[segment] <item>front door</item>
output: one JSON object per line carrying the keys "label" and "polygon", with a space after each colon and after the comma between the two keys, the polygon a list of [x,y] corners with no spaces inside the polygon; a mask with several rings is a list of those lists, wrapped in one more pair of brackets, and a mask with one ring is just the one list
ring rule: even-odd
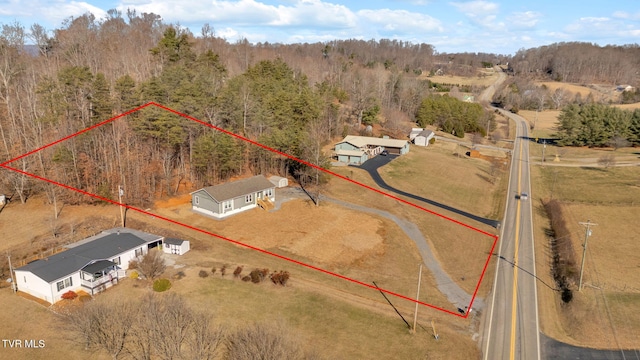
{"label": "front door", "polygon": [[262,200],[263,198],[263,193],[262,191],[258,191],[257,194],[257,199],[258,199]]}

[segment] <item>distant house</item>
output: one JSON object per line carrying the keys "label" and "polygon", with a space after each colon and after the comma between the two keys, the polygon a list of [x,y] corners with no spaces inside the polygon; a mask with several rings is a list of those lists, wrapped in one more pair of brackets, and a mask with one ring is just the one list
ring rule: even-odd
{"label": "distant house", "polygon": [[249,178],[204,188],[191,193],[192,197],[192,209],[197,212],[219,218],[223,218],[235,214],[260,206],[264,208],[272,207],[275,200],[275,185],[263,176],[260,175]]}
{"label": "distant house", "polygon": [[64,251],[43,259],[37,260],[14,270],[18,290],[29,294],[52,304],[60,300],[62,295],[69,291],[77,292],[81,290],[93,295],[110,287],[126,276],[125,271],[128,267],[130,261],[147,253],[150,248],[162,245],[163,237],[135,230],[124,228],[115,228],[101,233],[71,245]]}
{"label": "distant house", "polygon": [[429,130],[424,130],[418,134],[413,140],[414,144],[418,146],[424,146],[424,147],[428,146],[431,140],[435,137],[435,133],[433,131]]}
{"label": "distant house", "polygon": [[616,88],[617,91],[624,92],[630,92],[635,90],[635,88],[633,86],[629,85],[618,85]]}
{"label": "distant house", "polygon": [[343,140],[335,145],[335,155],[340,162],[357,165],[361,164],[385,150],[391,154],[406,154],[409,150],[409,143],[405,140],[391,139],[387,137],[379,138],[374,137],[356,136],[345,136]]}
{"label": "distant house", "polygon": [[190,250],[190,242],[186,240],[171,238],[165,238],[163,246],[163,250],[165,253],[172,254],[182,255]]}

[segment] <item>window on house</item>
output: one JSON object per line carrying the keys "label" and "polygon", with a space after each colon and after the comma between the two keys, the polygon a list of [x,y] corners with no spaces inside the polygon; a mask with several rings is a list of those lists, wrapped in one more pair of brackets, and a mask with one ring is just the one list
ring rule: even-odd
{"label": "window on house", "polygon": [[223,208],[225,211],[233,209],[232,208],[232,201],[226,201],[224,202],[223,203]]}
{"label": "window on house", "polygon": [[121,261],[120,257],[116,257],[118,258],[115,258],[111,261],[118,265],[121,265]]}
{"label": "window on house", "polygon": [[194,196],[194,201],[195,205],[199,205],[199,196]]}
{"label": "window on house", "polygon": [[267,196],[271,197],[273,196],[272,193],[273,195],[272,189],[268,189],[267,192],[266,190]]}
{"label": "window on house", "polygon": [[56,283],[57,289],[59,291],[63,290],[64,288],[72,286],[72,278],[70,277]]}
{"label": "window on house", "polygon": [[253,202],[253,194],[250,194],[245,196],[245,201],[246,203],[250,203]]}
{"label": "window on house", "polygon": [[137,257],[142,256],[143,253],[142,248],[139,248],[135,250],[135,256]]}

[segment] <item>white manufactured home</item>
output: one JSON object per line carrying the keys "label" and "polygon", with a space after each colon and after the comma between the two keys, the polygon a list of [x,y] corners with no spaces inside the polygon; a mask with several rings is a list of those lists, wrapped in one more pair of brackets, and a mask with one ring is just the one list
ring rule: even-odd
{"label": "white manufactured home", "polygon": [[110,287],[126,276],[125,271],[128,267],[130,261],[147,253],[149,249],[162,245],[163,237],[135,230],[124,228],[113,228],[68,246],[67,250],[33,262],[14,270],[17,289],[52,304],[62,299],[62,295],[69,291],[77,292],[81,290],[93,295]]}

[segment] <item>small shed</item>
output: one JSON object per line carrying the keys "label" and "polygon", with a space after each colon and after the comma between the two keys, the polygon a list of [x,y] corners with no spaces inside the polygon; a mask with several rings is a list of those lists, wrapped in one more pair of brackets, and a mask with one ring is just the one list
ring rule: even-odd
{"label": "small shed", "polygon": [[166,238],[164,241],[163,250],[165,253],[172,254],[182,255],[190,250],[190,242],[186,240],[179,239],[173,238]]}
{"label": "small shed", "polygon": [[285,177],[275,176],[271,176],[270,178],[269,176],[269,181],[278,188],[288,187],[288,179]]}
{"label": "small shed", "polygon": [[424,129],[422,128],[412,128],[412,129],[409,135],[410,140],[413,141],[417,135],[418,136]]}
{"label": "small shed", "polygon": [[424,130],[418,134],[413,140],[415,145],[419,146],[423,146],[425,147],[429,145],[429,143],[435,136],[434,132],[430,130]]}

